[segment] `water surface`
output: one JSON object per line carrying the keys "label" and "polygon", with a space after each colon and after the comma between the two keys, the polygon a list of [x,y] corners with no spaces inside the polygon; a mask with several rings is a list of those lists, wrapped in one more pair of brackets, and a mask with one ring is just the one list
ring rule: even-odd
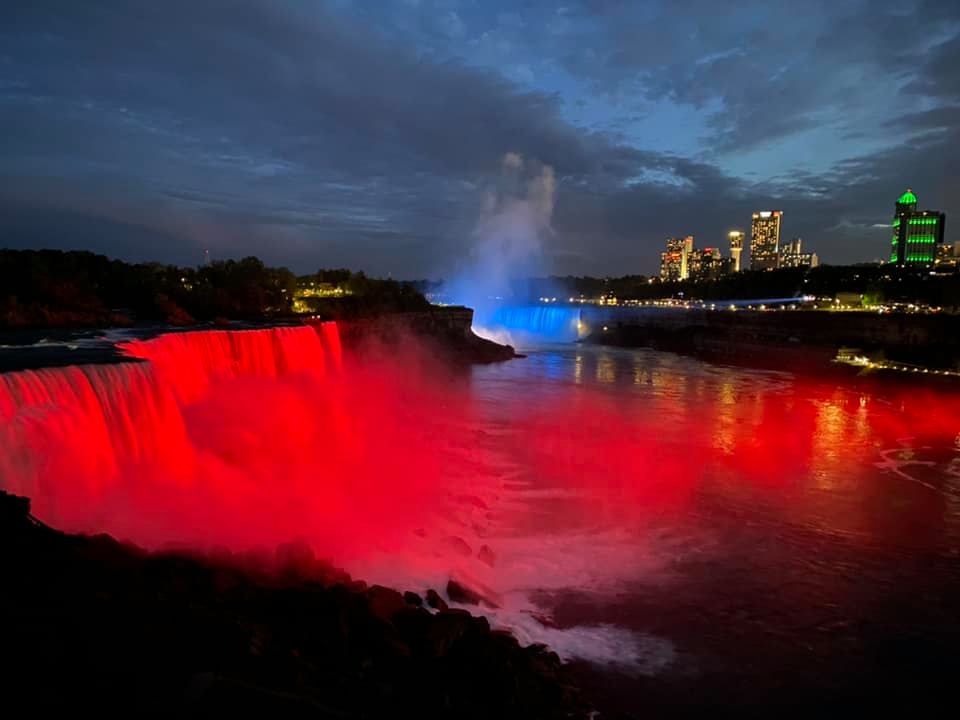
{"label": "water surface", "polygon": [[526,360],[474,369],[471,384],[487,423],[486,450],[513,470],[509,484],[514,510],[502,509],[490,526],[491,546],[501,548],[500,584],[531,601],[525,611],[548,629],[530,634],[556,643],[561,652],[593,661],[586,680],[620,707],[640,712],[651,705],[701,711],[713,706],[746,709],[765,703],[834,705],[841,702],[932,701],[950,685],[951,659],[960,637],[960,419],[955,395],[900,389],[866,391],[782,373],[714,366],[692,359],[654,351],[561,345],[532,348]]}

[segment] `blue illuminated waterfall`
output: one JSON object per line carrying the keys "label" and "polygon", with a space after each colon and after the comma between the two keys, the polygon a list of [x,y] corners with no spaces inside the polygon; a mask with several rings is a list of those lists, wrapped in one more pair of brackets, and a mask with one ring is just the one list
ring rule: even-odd
{"label": "blue illuminated waterfall", "polygon": [[496,308],[483,325],[492,330],[505,331],[515,338],[531,341],[571,342],[578,340],[581,308],[549,305],[537,306],[507,306]]}

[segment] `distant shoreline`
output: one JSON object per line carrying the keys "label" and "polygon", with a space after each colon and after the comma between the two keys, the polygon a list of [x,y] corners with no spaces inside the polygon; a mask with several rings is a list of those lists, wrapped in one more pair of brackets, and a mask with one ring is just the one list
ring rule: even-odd
{"label": "distant shoreline", "polygon": [[799,374],[885,382],[889,381],[957,386],[960,379],[955,373],[960,367],[960,318],[948,315],[885,314],[791,310],[730,312],[703,310],[664,310],[630,313],[605,310],[601,312],[584,311],[584,323],[587,329],[583,342],[621,347],[645,347],[679,353],[718,363],[792,372]]}

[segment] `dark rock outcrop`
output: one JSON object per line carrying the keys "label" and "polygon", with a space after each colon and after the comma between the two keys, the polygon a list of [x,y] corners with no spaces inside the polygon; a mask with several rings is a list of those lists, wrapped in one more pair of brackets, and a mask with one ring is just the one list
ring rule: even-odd
{"label": "dark rock outcrop", "polygon": [[451,601],[463,604],[478,605],[484,605],[492,609],[500,608],[501,600],[494,592],[482,586],[478,586],[469,585],[463,582],[452,579],[449,580],[446,588],[447,596]]}
{"label": "dark rock outcrop", "polygon": [[496,343],[478,336],[472,331],[473,309],[461,307],[441,307],[433,306],[428,311],[386,314],[375,317],[339,322],[341,338],[346,348],[362,352],[372,346],[378,349],[385,347],[402,347],[412,339],[421,346],[428,348],[433,356],[455,365],[483,364],[503,361],[518,357],[513,347]]}
{"label": "dark rock outcrop", "polygon": [[442,611],[446,611],[448,608],[446,601],[433,589],[429,589],[426,594],[426,600],[429,607]]}
{"label": "dark rock outcrop", "polygon": [[257,564],[245,555],[219,551],[204,559],[182,553],[148,553],[104,536],[69,536],[44,526],[30,517],[28,500],[0,493],[0,616],[3,620],[0,660],[4,667],[4,702],[7,707],[29,707],[33,715],[154,716],[178,717],[191,715],[338,718],[380,717],[521,718],[586,717],[588,710],[568,681],[567,671],[556,656],[542,648],[521,648],[510,635],[491,631],[486,620],[458,610],[447,610],[436,592],[427,593],[434,614],[389,587],[359,585],[327,568],[300,545],[283,546],[276,569]]}

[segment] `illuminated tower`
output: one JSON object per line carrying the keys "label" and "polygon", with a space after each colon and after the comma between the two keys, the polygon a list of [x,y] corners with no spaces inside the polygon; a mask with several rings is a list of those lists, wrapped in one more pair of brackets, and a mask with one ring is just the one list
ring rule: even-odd
{"label": "illuminated tower", "polygon": [[741,231],[730,231],[728,237],[730,246],[731,264],[731,272],[740,272],[741,268],[741,257],[744,240],[744,233]]}
{"label": "illuminated tower", "polygon": [[690,274],[690,262],[694,253],[694,240],[692,235],[685,237],[674,237],[668,238],[666,244],[667,248],[666,252],[661,253],[661,280],[668,281],[675,281],[687,279]]}
{"label": "illuminated tower", "polygon": [[933,264],[937,257],[937,248],[943,243],[945,223],[945,214],[938,211],[917,209],[917,196],[908,188],[897,200],[895,207],[895,216],[892,223],[892,233],[890,262],[902,265],[926,265]]}
{"label": "illuminated tower", "polygon": [[681,279],[689,279],[691,272],[690,264],[694,254],[694,240],[693,236],[687,236],[681,239],[682,245],[682,254]]}
{"label": "illuminated tower", "polygon": [[751,243],[750,250],[751,270],[769,270],[776,269],[778,265],[779,243],[782,211],[759,211],[753,213],[751,229]]}

